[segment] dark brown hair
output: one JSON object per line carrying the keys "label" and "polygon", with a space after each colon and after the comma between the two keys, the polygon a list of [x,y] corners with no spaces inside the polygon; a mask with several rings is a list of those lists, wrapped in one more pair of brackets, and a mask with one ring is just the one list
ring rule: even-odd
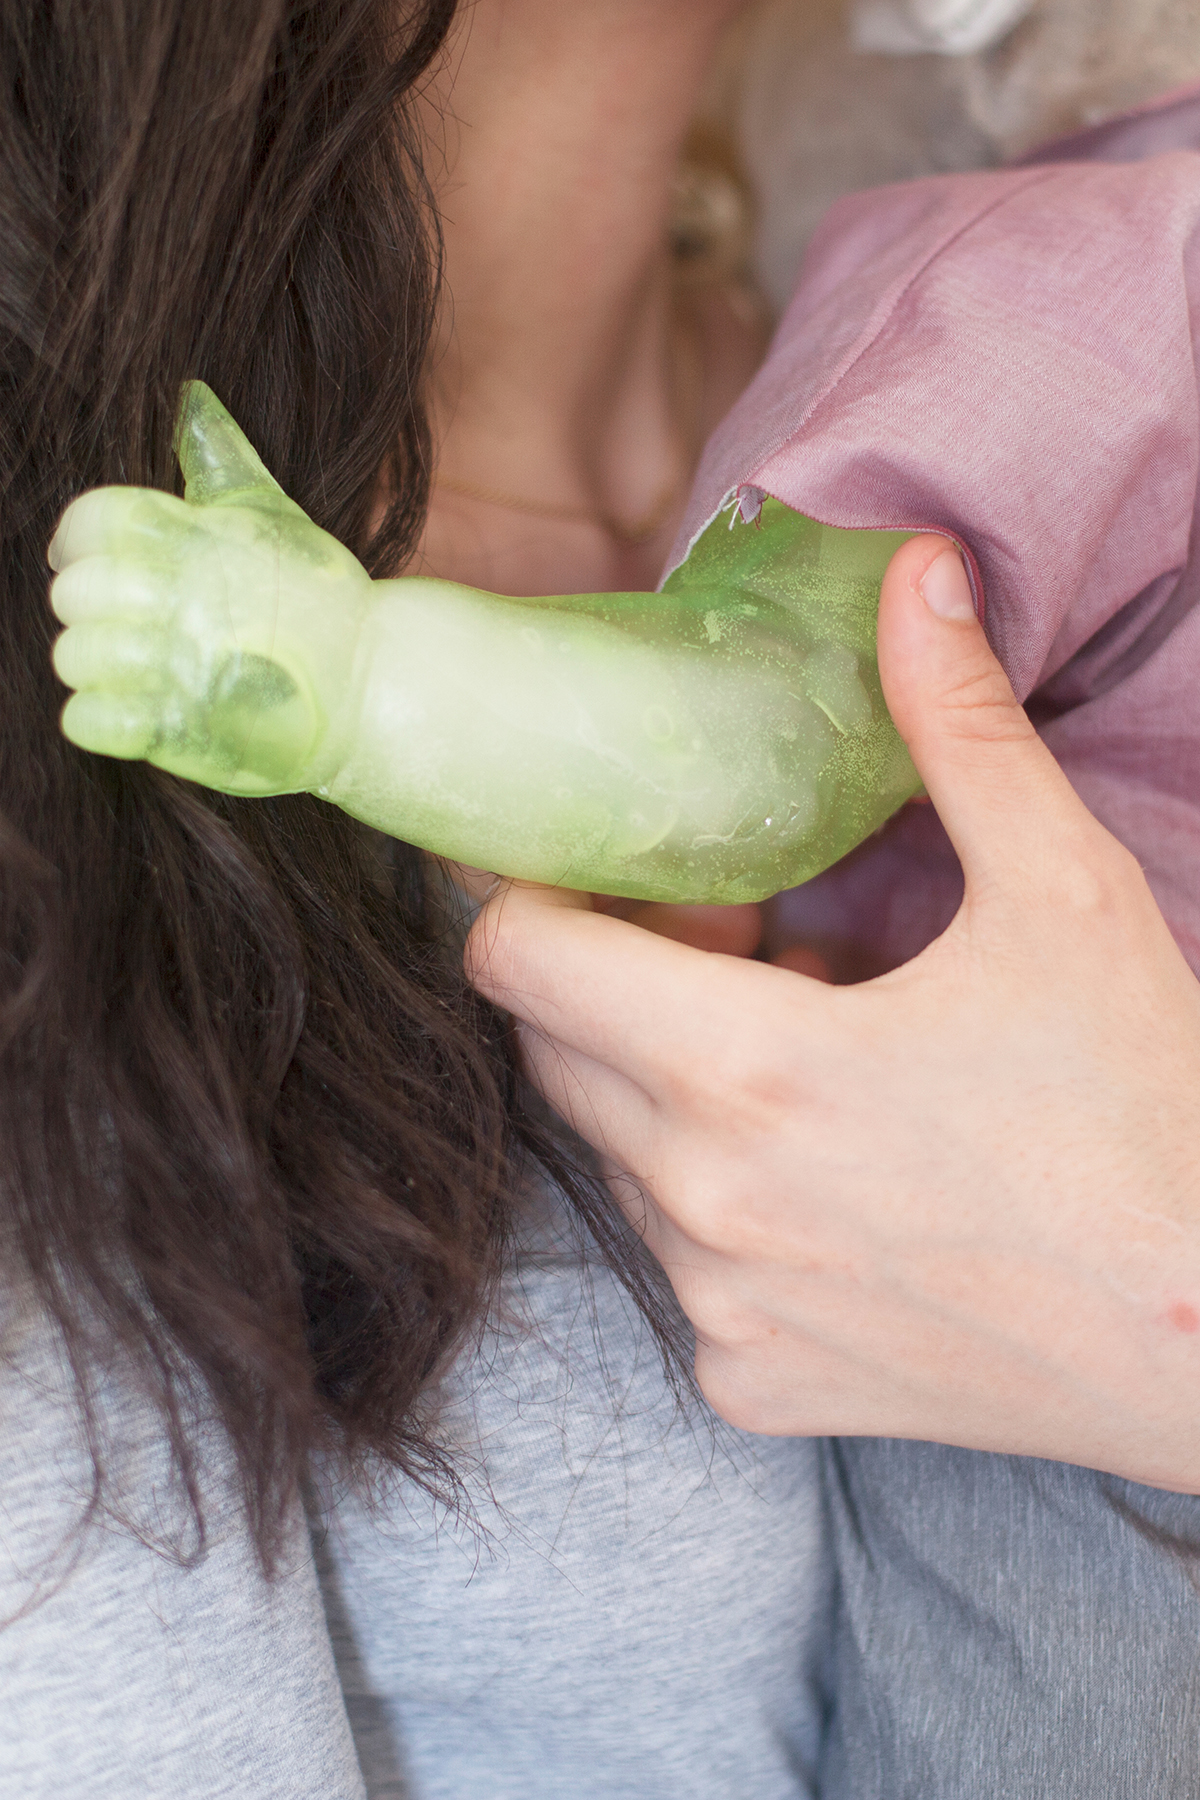
{"label": "dark brown hair", "polygon": [[435,1485],[446,1473],[418,1396],[485,1303],[503,1247],[510,1194],[530,1153],[549,1163],[616,1257],[617,1228],[524,1111],[500,1023],[469,991],[429,912],[417,853],[398,846],[389,870],[359,827],[308,796],[252,803],[204,793],[152,769],[84,755],[60,737],[44,550],[71,496],[103,482],[175,484],[170,435],[181,381],[200,375],[223,397],[289,493],[377,570],[397,568],[412,545],[427,494],[428,452],[419,392],[436,297],[438,246],[410,105],[455,10],[448,0],[4,0],[0,8],[0,857],[0,1239],[66,1337],[103,1477],[89,1394],[96,1363],[116,1351],[160,1408],[177,1473],[203,1533],[195,1423],[215,1412],[235,1450],[249,1518],[268,1566],[295,1486],[318,1449],[354,1471],[374,1454]]}

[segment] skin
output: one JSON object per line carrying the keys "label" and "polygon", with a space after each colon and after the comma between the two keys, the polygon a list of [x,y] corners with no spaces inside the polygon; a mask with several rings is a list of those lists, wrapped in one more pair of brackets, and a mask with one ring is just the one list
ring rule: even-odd
{"label": "skin", "polygon": [[[482,487],[593,513],[593,521],[536,518],[436,487],[423,547],[422,571],[508,595],[651,590],[659,579],[703,441],[747,384],[766,346],[764,320],[723,290],[681,295],[674,284],[666,230],[679,155],[714,50],[743,0],[479,0],[462,12],[442,83],[431,95],[428,125],[446,248],[446,301],[430,392],[440,473]],[[617,541],[599,521],[605,516],[636,521],[668,490],[678,501],[653,538],[634,547]]]}
{"label": "skin", "polygon": [[289,501],[209,388],[190,383],[178,429],[185,497],[121,487],[92,492],[68,508],[51,547],[53,608],[67,628],[53,651],[58,674],[76,692],[63,711],[63,731],[85,750],[147,760],[191,780],[242,796],[311,791],[379,829],[460,861],[547,880],[572,874],[609,891],[662,900],[753,900],[818,871],[873,831],[913,790],[917,778],[884,705],[873,651],[879,578],[899,534],[831,531],[768,500],[755,521],[718,518],[662,592],[511,599],[420,577],[373,582],[356,559]]}
{"label": "skin", "polygon": [[786,970],[703,953],[592,912],[585,897],[506,885],[479,916],[467,953],[476,985],[516,1016],[529,1069],[549,1100],[608,1160],[615,1192],[664,1266],[697,1332],[696,1374],[712,1405],[734,1424],[768,1433],[882,1434],[1068,1460],[1176,1491],[1200,1492],[1200,988],[1172,940],[1135,861],[1087,812],[1030,726],[974,617],[961,564],[940,539],[916,538],[898,552],[883,586],[879,658],[887,701],[965,868],[966,898],[951,928],[914,961],[876,981],[834,989]]}

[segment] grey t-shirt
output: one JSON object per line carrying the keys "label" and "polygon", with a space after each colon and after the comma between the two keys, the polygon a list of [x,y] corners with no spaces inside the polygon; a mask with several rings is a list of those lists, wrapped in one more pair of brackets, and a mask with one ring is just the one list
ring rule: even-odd
{"label": "grey t-shirt", "polygon": [[442,1425],[466,1480],[466,1509],[450,1517],[410,1486],[391,1487],[374,1516],[355,1501],[339,1505],[319,1552],[334,1643],[371,1800],[765,1800],[802,1800],[811,1795],[822,1721],[821,1664],[830,1636],[831,1576],[812,1441],[753,1438],[719,1424],[698,1401],[678,1410],[648,1331],[621,1287],[604,1268],[590,1267],[562,1218],[544,1220],[505,1285],[501,1309],[473,1356],[462,1360],[445,1395]]}
{"label": "grey t-shirt", "polygon": [[305,1523],[298,1506],[279,1579],[266,1583],[232,1496],[229,1461],[215,1437],[207,1446],[204,1487],[210,1527],[207,1555],[190,1569],[169,1553],[170,1542],[188,1544],[187,1513],[171,1487],[159,1420],[131,1386],[112,1376],[98,1394],[110,1472],[127,1518],[89,1511],[92,1474],[68,1372],[46,1320],[9,1290],[3,1295],[3,1354],[0,1358],[0,1800],[363,1800],[363,1788],[326,1632]]}
{"label": "grey t-shirt", "polygon": [[902,1441],[845,1438],[821,1446],[841,1586],[834,1671],[836,1703],[821,1782],[822,1800],[1196,1800],[1200,1786],[1200,1498],[1164,1493],[1065,1464]]}
{"label": "grey t-shirt", "polygon": [[163,1552],[187,1517],[169,1482],[159,1421],[130,1388],[110,1379],[101,1398],[112,1472],[131,1517],[86,1519],[91,1474],[67,1374],[48,1327],[33,1311],[7,1331],[0,1373],[0,1621],[0,1800],[364,1800],[506,1800],[667,1800],[809,1800],[821,1721],[816,1669],[829,1636],[830,1573],[813,1444],[750,1439],[716,1424],[699,1404],[679,1412],[641,1319],[611,1275],[589,1269],[574,1240],[543,1218],[475,1355],[463,1358],[448,1388],[442,1423],[464,1477],[468,1511],[448,1519],[406,1483],[386,1483],[377,1509],[344,1497],[318,1532],[326,1601],[355,1735],[351,1738],[306,1527],[299,1515],[280,1578],[264,1583],[233,1498],[228,1461],[215,1437],[207,1446],[208,1552],[190,1569]]}

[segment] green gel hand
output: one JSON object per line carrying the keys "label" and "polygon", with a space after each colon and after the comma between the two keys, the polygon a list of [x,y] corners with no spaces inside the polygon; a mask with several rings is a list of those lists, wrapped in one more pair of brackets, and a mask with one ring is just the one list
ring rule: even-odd
{"label": "green gel hand", "polygon": [[652,900],[731,902],[759,899],[817,874],[881,825],[920,784],[887,712],[876,669],[875,634],[880,578],[906,533],[836,531],[767,500],[755,525],[716,519],[660,593],[511,599],[421,577],[372,581],[357,560],[289,501],[213,393],[198,381],[186,388],[177,439],[186,497],[115,487],[83,495],[65,513],[50,550],[53,607],[67,628],[54,647],[55,668],[74,693],[63,711],[63,732],[84,749],[143,760],[220,791],[252,797],[310,790],[378,829],[447,857],[509,875]]}

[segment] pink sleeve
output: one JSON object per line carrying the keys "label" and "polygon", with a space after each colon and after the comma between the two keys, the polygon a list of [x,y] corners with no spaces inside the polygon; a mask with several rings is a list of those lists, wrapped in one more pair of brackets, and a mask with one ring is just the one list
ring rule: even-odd
{"label": "pink sleeve", "polygon": [[[1141,859],[1180,944],[1200,969],[1200,616],[1192,545],[1200,456],[1196,339],[1200,324],[1200,155],[1176,151],[1136,163],[1063,163],[927,180],[857,195],[835,207],[814,239],[795,295],[763,370],[708,446],[677,555],[738,485],[756,485],[800,511],[837,526],[943,529],[969,546],[982,577],[988,633],[1020,696],[1089,806]],[[859,940],[885,963],[911,955],[952,917],[960,889],[957,865],[934,820],[906,811],[883,836],[788,900],[797,929]]]}

